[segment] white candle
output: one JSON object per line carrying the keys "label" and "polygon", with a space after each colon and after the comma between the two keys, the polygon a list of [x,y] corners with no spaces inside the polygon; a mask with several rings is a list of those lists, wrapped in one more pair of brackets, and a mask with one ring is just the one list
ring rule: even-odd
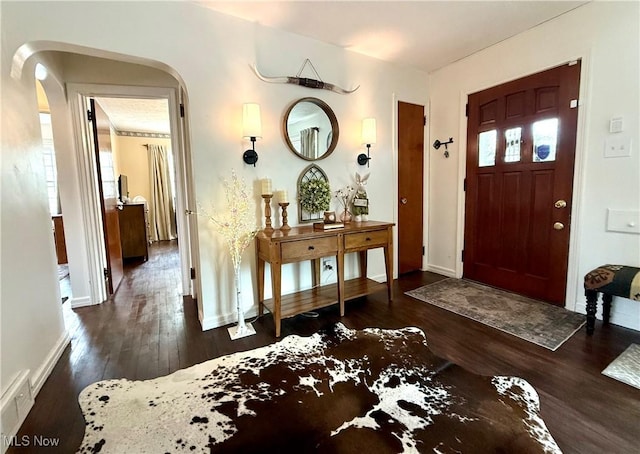
{"label": "white candle", "polygon": [[261,183],[262,191],[262,195],[271,195],[273,194],[272,187],[272,183],[271,179],[267,178],[263,179],[262,179]]}
{"label": "white candle", "polygon": [[283,190],[279,191],[279,203],[288,203],[288,195],[287,190]]}

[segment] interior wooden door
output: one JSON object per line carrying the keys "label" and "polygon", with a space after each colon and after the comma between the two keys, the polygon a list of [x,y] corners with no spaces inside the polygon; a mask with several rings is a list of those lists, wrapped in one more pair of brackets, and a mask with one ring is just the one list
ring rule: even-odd
{"label": "interior wooden door", "polygon": [[464,266],[464,277],[560,305],[564,304],[567,274],[577,119],[577,104],[579,89],[580,61],[568,64],[498,86],[469,96],[466,177],[466,200]]}
{"label": "interior wooden door", "polygon": [[94,99],[90,99],[90,120],[92,125],[94,148],[96,159],[97,178],[102,217],[106,258],[106,266],[105,279],[108,294],[113,294],[117,289],[123,277],[123,263],[118,214],[118,205],[117,180],[114,169],[110,133],[110,124],[107,116]]}
{"label": "interior wooden door", "polygon": [[402,274],[422,268],[423,246],[423,191],[424,133],[425,122],[424,118],[424,106],[402,102],[398,102],[398,254],[398,273]]}

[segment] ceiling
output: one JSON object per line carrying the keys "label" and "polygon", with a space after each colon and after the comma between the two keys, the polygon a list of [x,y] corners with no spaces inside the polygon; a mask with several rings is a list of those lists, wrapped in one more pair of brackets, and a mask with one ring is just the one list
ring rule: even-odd
{"label": "ceiling", "polygon": [[213,10],[265,25],[309,37],[375,58],[413,67],[428,72],[433,71],[497,43],[587,3],[587,1],[370,1],[220,1],[200,0],[196,2]]}
{"label": "ceiling", "polygon": [[[218,1],[196,0],[198,4],[219,12],[312,38],[372,57],[429,72],[436,70],[587,3],[586,1],[298,1]],[[170,134],[167,100],[158,99],[99,98],[99,102],[118,131]]]}
{"label": "ceiling", "polygon": [[122,132],[148,133],[157,134],[170,134],[170,126],[168,104],[167,99],[140,99],[118,98],[97,98],[97,101],[109,118],[111,124],[117,131]]}

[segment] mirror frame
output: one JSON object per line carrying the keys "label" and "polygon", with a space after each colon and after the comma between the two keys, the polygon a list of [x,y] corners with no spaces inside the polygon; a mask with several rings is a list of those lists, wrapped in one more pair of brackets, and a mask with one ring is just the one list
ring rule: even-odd
{"label": "mirror frame", "polygon": [[[316,161],[321,160],[329,156],[335,149],[337,145],[339,136],[339,127],[337,119],[333,111],[328,104],[318,98],[310,97],[306,97],[294,101],[288,108],[283,116],[282,127],[284,139],[287,146],[297,157],[309,161]],[[329,119],[332,128],[331,135],[331,141],[326,151],[321,157],[315,158],[310,158],[302,156],[296,149],[291,142],[289,138],[288,125],[288,119],[293,108],[301,102],[309,102],[314,104],[322,109]]]}

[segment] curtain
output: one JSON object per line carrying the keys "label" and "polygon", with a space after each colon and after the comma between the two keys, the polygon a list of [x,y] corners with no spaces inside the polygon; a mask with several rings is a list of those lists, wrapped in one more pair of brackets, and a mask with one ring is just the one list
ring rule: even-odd
{"label": "curtain", "polygon": [[317,158],[318,128],[308,128],[300,131],[301,147],[301,154],[305,157],[313,159]]}
{"label": "curtain", "polygon": [[166,148],[160,145],[148,144],[149,169],[151,188],[151,197],[149,209],[149,218],[151,241],[171,240],[176,238],[177,234],[173,191],[171,181],[171,172],[169,154]]}

